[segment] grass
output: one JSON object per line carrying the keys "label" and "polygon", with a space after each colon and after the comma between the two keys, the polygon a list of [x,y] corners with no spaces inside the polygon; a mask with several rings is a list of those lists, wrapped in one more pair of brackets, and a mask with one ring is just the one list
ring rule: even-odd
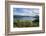
{"label": "grass", "polygon": [[38,27],[39,26],[39,22],[34,22],[31,20],[14,20],[14,24],[13,27]]}

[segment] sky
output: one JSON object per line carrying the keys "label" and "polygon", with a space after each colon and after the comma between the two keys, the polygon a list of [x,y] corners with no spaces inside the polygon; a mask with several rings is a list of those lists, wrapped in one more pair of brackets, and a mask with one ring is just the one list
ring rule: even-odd
{"label": "sky", "polygon": [[13,15],[17,15],[28,16],[32,16],[39,15],[39,9],[37,8],[13,8]]}

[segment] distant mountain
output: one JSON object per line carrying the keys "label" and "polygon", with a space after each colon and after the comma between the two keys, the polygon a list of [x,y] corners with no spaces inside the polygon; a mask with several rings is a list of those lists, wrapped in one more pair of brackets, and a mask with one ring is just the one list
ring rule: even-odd
{"label": "distant mountain", "polygon": [[37,18],[39,18],[39,16],[25,16],[15,15],[13,17],[15,21],[15,19],[18,20],[33,20]]}
{"label": "distant mountain", "polygon": [[19,18],[24,17],[29,17],[38,18],[39,16],[38,15],[34,16],[26,16],[18,15],[14,15],[14,18],[18,18],[19,16]]}
{"label": "distant mountain", "polygon": [[14,15],[14,18],[18,18],[19,16],[19,18],[28,17],[35,17],[33,16],[24,16],[18,15]]}

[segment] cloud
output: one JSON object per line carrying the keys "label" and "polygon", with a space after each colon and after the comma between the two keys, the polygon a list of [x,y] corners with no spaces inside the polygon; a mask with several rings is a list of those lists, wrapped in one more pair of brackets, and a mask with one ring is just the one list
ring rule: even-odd
{"label": "cloud", "polygon": [[28,16],[32,16],[39,15],[39,10],[38,9],[34,9],[24,8],[17,8],[19,9],[14,9],[16,10],[12,13],[15,15],[21,15]]}

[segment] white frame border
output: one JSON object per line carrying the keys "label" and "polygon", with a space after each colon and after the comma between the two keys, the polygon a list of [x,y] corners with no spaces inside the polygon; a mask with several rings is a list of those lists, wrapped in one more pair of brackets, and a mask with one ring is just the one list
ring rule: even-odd
{"label": "white frame border", "polygon": [[[11,32],[20,31],[33,31],[38,30],[42,30],[42,6],[30,6],[18,5],[10,5],[10,30]],[[28,8],[39,8],[40,10],[40,15],[39,13],[40,17],[39,15],[40,19],[39,21],[40,21],[39,25],[40,23],[40,27],[36,27],[28,28],[13,28],[13,7],[18,8],[23,8],[21,7]]]}

